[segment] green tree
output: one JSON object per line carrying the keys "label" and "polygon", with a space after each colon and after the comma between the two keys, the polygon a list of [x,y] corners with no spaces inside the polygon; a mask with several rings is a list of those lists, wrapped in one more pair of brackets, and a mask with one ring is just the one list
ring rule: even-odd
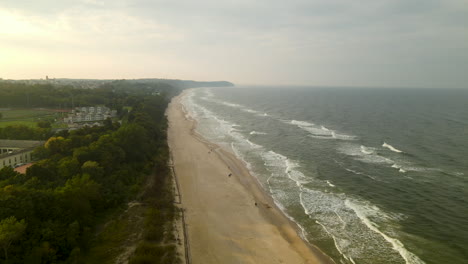
{"label": "green tree", "polygon": [[13,216],[10,217],[5,219],[1,221],[0,222],[0,246],[4,249],[5,259],[8,260],[8,249],[10,246],[14,241],[19,239],[23,234],[25,230],[27,225],[24,220],[19,221]]}
{"label": "green tree", "polygon": [[38,122],[37,121],[37,126],[41,128],[51,128],[51,122],[46,120],[42,120]]}

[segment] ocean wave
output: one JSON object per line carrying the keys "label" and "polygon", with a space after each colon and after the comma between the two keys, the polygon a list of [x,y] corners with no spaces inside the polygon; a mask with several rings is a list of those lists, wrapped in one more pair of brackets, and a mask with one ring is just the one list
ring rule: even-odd
{"label": "ocean wave", "polygon": [[[376,207],[365,203],[352,200],[345,195],[304,188],[300,196],[300,201],[305,213],[312,219],[320,223],[320,224],[334,241],[337,249],[348,260],[352,259],[359,264],[359,258],[374,259],[375,263],[379,263],[379,259],[397,263],[401,262],[401,255],[395,251],[382,235],[369,228],[360,216],[365,212],[375,221],[380,225],[388,226],[388,223],[394,223],[399,219],[381,211]],[[383,230],[378,231],[383,234]],[[362,213],[359,216],[357,212]],[[353,207],[349,207],[351,203]]]}
{"label": "ocean wave", "polygon": [[347,199],[345,202],[345,205],[353,210],[362,222],[371,230],[377,233],[382,236],[385,240],[391,244],[393,249],[398,252],[407,264],[425,264],[422,260],[414,254],[406,249],[403,243],[397,239],[389,236],[380,230],[379,229],[377,224],[371,221],[371,218],[376,216],[381,218],[382,212],[376,207],[363,206],[356,203]]}
{"label": "ocean wave", "polygon": [[326,183],[331,187],[337,187],[333,184],[328,180],[326,180]]}
{"label": "ocean wave", "polygon": [[267,135],[267,133],[263,132],[252,131],[248,134],[253,135]]}
{"label": "ocean wave", "polygon": [[340,134],[335,133],[335,131],[331,131],[332,136],[334,139],[343,140],[354,140],[358,137],[350,135]]}
{"label": "ocean wave", "polygon": [[376,178],[372,176],[362,172],[357,171],[352,169],[346,168],[344,168],[345,170],[353,173],[357,175],[362,175],[370,178],[374,180],[378,180]]}
{"label": "ocean wave", "polygon": [[307,127],[310,126],[314,126],[315,124],[305,121],[292,120],[288,121],[286,119],[286,122],[290,122],[289,123],[294,125]]}
{"label": "ocean wave", "polygon": [[[405,173],[409,171],[422,172],[440,171],[440,170],[433,168],[420,167],[415,165],[410,161],[395,157],[394,159],[387,158],[376,152],[376,148],[369,147],[362,145],[359,146],[355,144],[342,144],[338,149],[339,152],[352,157],[356,160],[367,163],[376,164],[390,165],[390,167],[395,169],[401,173]],[[355,172],[347,169],[348,171]],[[361,173],[363,175],[365,174]]]}
{"label": "ocean wave", "polygon": [[324,229],[324,230],[333,240],[336,248],[342,254],[344,258],[353,263],[359,263],[361,259],[371,259],[376,263],[385,262],[399,263],[403,260],[410,264],[419,264],[423,263],[417,256],[407,250],[401,242],[389,235],[394,233],[392,228],[401,218],[401,216],[385,213],[377,207],[372,205],[367,202],[361,201],[347,197],[346,195],[303,188],[300,197],[300,202],[306,214]]}
{"label": "ocean wave", "polygon": [[253,169],[252,165],[247,159],[246,161],[244,154],[243,156],[240,150],[233,141],[230,145],[232,152],[233,150],[234,155],[243,162],[246,166],[246,167],[251,173],[255,178],[257,176],[254,174],[252,169]]}
{"label": "ocean wave", "polygon": [[363,146],[362,144],[360,147],[362,153],[368,155],[373,154],[374,152],[371,148]]}
{"label": "ocean wave", "polygon": [[246,141],[251,147],[256,148],[261,148],[263,147],[259,145],[254,143],[251,141],[247,139],[245,139]]}
{"label": "ocean wave", "polygon": [[404,173],[409,172],[407,171],[420,172],[441,172],[442,170],[436,168],[432,168],[422,167],[416,166],[411,163],[407,161],[398,161],[391,166],[391,167],[397,169],[399,172]]}
{"label": "ocean wave", "polygon": [[310,137],[322,139],[326,139],[349,140],[353,140],[357,138],[354,136],[338,133],[334,130],[328,128],[322,125],[316,125],[313,123],[307,121],[289,120],[280,120],[287,124],[295,125],[301,129],[310,133]]}
{"label": "ocean wave", "polygon": [[328,231],[327,227],[319,221],[316,220],[315,223],[319,224],[328,235],[333,239],[335,247],[342,256],[347,260],[354,264],[356,264],[352,257],[347,256],[343,251],[342,251],[337,239],[332,233],[333,232]]}
{"label": "ocean wave", "polygon": [[302,186],[302,185],[310,182],[305,175],[301,172],[296,169],[300,167],[298,163],[292,160],[285,156],[271,150],[269,151],[265,151],[260,154],[264,162],[264,165],[268,167],[273,174],[278,177],[286,176],[290,179],[295,182],[297,186]]}
{"label": "ocean wave", "polygon": [[238,104],[228,102],[224,101],[222,101],[218,103],[225,105],[226,106],[228,106],[234,108],[245,108],[245,106]]}
{"label": "ocean wave", "polygon": [[346,155],[351,156],[355,158],[355,160],[361,161],[367,163],[395,164],[394,163],[394,161],[388,158],[384,157],[373,151],[372,150],[371,152],[372,148],[360,145],[354,144],[342,144],[338,149],[339,152]]}
{"label": "ocean wave", "polygon": [[193,90],[189,91],[181,100],[182,104],[188,115],[194,119],[200,121],[198,122],[202,121],[206,124],[197,126],[196,130],[209,140],[219,143],[226,141],[226,137],[230,137],[235,139],[237,141],[248,143],[242,136],[239,132],[242,131],[242,126],[233,122],[225,120],[214,113],[202,105],[198,104],[194,101],[194,97],[197,93]]}
{"label": "ocean wave", "polygon": [[204,90],[206,97],[213,98],[214,96],[213,92],[212,92],[211,88],[208,88]]}
{"label": "ocean wave", "polygon": [[391,145],[390,145],[385,142],[382,144],[382,147],[388,148],[390,150],[397,153],[401,153],[404,152],[395,148]]}
{"label": "ocean wave", "polygon": [[235,103],[233,103],[226,101],[222,101],[210,99],[207,99],[208,101],[216,103],[222,105],[237,109],[244,112],[253,114],[260,117],[264,117],[269,116],[267,113],[263,112],[248,108],[247,106]]}

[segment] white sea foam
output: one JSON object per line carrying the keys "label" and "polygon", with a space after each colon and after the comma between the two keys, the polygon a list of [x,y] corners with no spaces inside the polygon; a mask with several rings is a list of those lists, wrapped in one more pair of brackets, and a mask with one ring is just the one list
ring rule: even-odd
{"label": "white sea foam", "polygon": [[213,91],[212,93],[211,88],[207,88],[205,91],[205,93],[206,97],[211,98],[215,97],[214,96]]}
{"label": "white sea foam", "polygon": [[326,183],[331,187],[337,187],[333,184],[328,180],[326,180]]}
{"label": "white sea foam", "polygon": [[306,176],[301,172],[296,169],[300,166],[297,162],[291,160],[285,156],[270,150],[262,153],[261,152],[261,156],[264,161],[266,166],[272,168],[274,173],[279,174],[278,176],[284,175],[295,182],[297,186],[301,186],[309,182]]}
{"label": "white sea foam", "polygon": [[253,135],[265,135],[268,134],[264,132],[252,131],[248,134]]}
{"label": "white sea foam", "polygon": [[246,142],[252,147],[258,149],[263,147],[259,145],[254,143],[248,139],[246,139]]}
{"label": "white sea foam", "polygon": [[391,145],[390,145],[385,142],[382,144],[382,148],[383,147],[387,148],[394,152],[400,153],[404,152],[395,148]]}
{"label": "white sea foam", "polygon": [[349,140],[353,140],[357,138],[354,136],[342,134],[328,128],[322,125],[316,125],[313,123],[305,121],[291,120],[281,120],[285,123],[294,125],[310,133],[310,137],[322,139],[326,139]]}
{"label": "white sea foam", "polygon": [[378,262],[384,260],[393,263],[398,263],[404,260],[409,264],[419,264],[424,262],[418,262],[419,258],[410,252],[406,250],[401,242],[396,239],[389,236],[386,231],[393,233],[392,229],[388,230],[390,222],[392,227],[402,217],[382,212],[379,208],[368,203],[347,197],[345,194],[340,194],[303,188],[300,197],[300,202],[304,209],[304,212],[312,219],[316,221],[333,240],[337,249],[343,256],[346,259],[353,262],[359,262],[359,258],[373,259]]}
{"label": "white sea foam", "polygon": [[258,111],[252,109],[244,108],[246,109],[242,109],[246,112],[251,113],[259,115],[262,115],[262,113]]}
{"label": "white sea foam", "polygon": [[430,172],[439,171],[439,172],[442,170],[435,168],[431,168],[415,166],[415,165],[407,161],[401,160],[394,164],[390,167],[397,169],[399,172],[404,173],[409,172],[407,171],[422,172]]}
{"label": "white sea foam", "polygon": [[[338,149],[339,152],[346,155],[354,157],[355,160],[361,161],[367,163],[393,164],[395,162],[394,161],[388,158],[382,156],[372,151],[372,153],[368,150],[372,150],[372,148],[350,143],[346,143],[348,144],[342,144]],[[366,151],[366,153],[364,153],[362,146]]]}
{"label": "white sea foam", "polygon": [[357,137],[355,136],[342,134],[338,134],[333,131],[332,132],[332,137],[339,140],[356,140]]}
{"label": "white sea foam", "polygon": [[365,173],[359,172],[358,171],[347,168],[345,168],[345,170],[353,173],[357,175],[362,175],[370,178],[374,180],[378,180],[376,178],[372,176]]}
{"label": "white sea foam", "polygon": [[320,222],[316,220],[315,222],[320,225],[327,234],[333,239],[335,247],[338,251],[344,258],[348,260],[354,264],[356,264],[354,260],[350,257],[349,257],[345,254],[344,253],[341,249],[339,245],[335,236],[330,232],[328,230],[325,225]]}
{"label": "white sea foam", "polygon": [[353,210],[359,218],[368,228],[381,236],[388,242],[392,245],[393,249],[398,252],[407,264],[425,264],[422,260],[414,254],[407,250],[402,242],[397,239],[391,237],[379,230],[378,225],[370,220],[370,217],[372,217],[372,214],[377,214],[381,215],[382,214],[377,207],[372,207],[373,212],[369,210],[369,208],[364,207],[357,204],[347,199],[345,202],[345,205]]}
{"label": "white sea foam", "polygon": [[[294,161],[287,157],[273,151],[267,151],[264,147],[254,143],[237,131],[234,124],[223,119],[201,106],[194,106],[193,101],[190,101],[189,113],[193,110],[198,114],[197,118],[205,118],[203,122],[213,122],[212,136],[218,134],[231,137],[231,147],[236,156],[247,163],[248,169],[252,168],[243,156],[247,153],[253,153],[260,156],[263,160],[267,169],[272,172],[268,182],[276,183],[289,182],[288,186],[299,193],[299,200],[306,213],[321,224],[334,242],[337,248],[350,263],[359,262],[360,257],[365,256],[372,259],[384,256],[387,261],[401,262],[400,252],[393,251],[387,239],[367,226],[354,210],[345,205],[347,198],[344,194],[307,189],[311,180],[301,172],[299,163]],[[288,218],[292,219],[286,212],[290,202],[291,190],[286,191],[285,186],[281,186],[280,190],[272,188],[269,183],[270,190],[274,198],[274,202],[284,211]],[[313,127],[327,133],[330,138],[337,137],[335,132],[327,128],[308,123]],[[357,158],[364,156],[375,157],[376,153],[366,154],[361,151],[359,144],[356,150],[359,154],[351,155]],[[367,218],[374,221],[374,217],[385,220],[386,216],[372,214]],[[323,180],[322,185],[334,187],[332,183]],[[410,262],[406,263],[420,263],[418,262]],[[300,226],[305,235],[304,229]],[[359,207],[360,203],[355,203]],[[372,150],[368,147],[367,151]]]}
{"label": "white sea foam", "polygon": [[307,127],[310,126],[314,126],[314,124],[306,121],[291,120],[290,122],[289,120],[289,123],[294,125]]}
{"label": "white sea foam", "polygon": [[324,229],[334,241],[337,250],[348,260],[352,259],[356,260],[364,255],[368,258],[372,258],[380,256],[380,254],[385,254],[389,259],[398,260],[398,255],[392,252],[391,248],[387,247],[384,240],[366,227],[360,220],[355,213],[345,205],[346,196],[343,194],[336,194],[315,190],[305,189],[301,194],[301,203],[305,212],[311,218],[319,222]]}
{"label": "white sea foam", "polygon": [[361,145],[359,148],[356,144],[342,144],[338,149],[339,152],[352,157],[356,160],[361,161],[367,163],[373,163],[377,164],[390,165],[391,168],[395,168],[401,173],[405,173],[409,171],[433,171],[438,169],[420,167],[416,166],[410,162],[397,157],[395,160],[385,157],[375,151],[377,149]]}
{"label": "white sea foam", "polygon": [[195,119],[202,123],[197,127],[197,132],[201,133],[206,138],[220,144],[225,144],[222,142],[226,142],[226,137],[231,137],[237,142],[241,142],[248,143],[244,137],[238,132],[241,131],[241,126],[235,123],[225,120],[203,106],[195,102],[193,98],[197,93],[193,90],[189,90],[186,96],[183,97],[181,102],[185,109],[187,109],[187,114],[191,116]]}
{"label": "white sea foam", "polygon": [[228,102],[224,101],[223,101],[219,103],[221,103],[221,104],[234,108],[245,108],[245,106],[238,104]]}
{"label": "white sea foam", "polygon": [[362,145],[360,147],[362,153],[367,155],[372,154],[373,154],[373,150],[372,150],[369,148]]}
{"label": "white sea foam", "polygon": [[242,161],[246,166],[249,171],[255,176],[255,175],[252,171],[252,164],[246,160],[244,156],[238,148],[234,143],[235,142],[231,142],[230,146],[236,157]]}
{"label": "white sea foam", "polygon": [[262,112],[252,109],[248,108],[247,106],[235,103],[233,103],[225,101],[214,100],[210,99],[209,101],[226,106],[233,108],[235,108],[247,113],[256,114],[254,115],[262,117],[269,116],[267,113]]}

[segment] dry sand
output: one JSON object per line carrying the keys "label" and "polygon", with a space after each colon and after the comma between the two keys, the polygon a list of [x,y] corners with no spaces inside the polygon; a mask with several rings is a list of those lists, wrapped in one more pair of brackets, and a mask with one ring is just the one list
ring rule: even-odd
{"label": "dry sand", "polygon": [[330,259],[318,250],[304,242],[297,233],[297,227],[284,216],[274,204],[271,198],[263,192],[257,181],[251,176],[242,162],[237,159],[233,155],[206,141],[194,132],[195,122],[187,117],[180,102],[181,96],[177,96],[171,103],[167,112],[169,123],[169,144],[172,154],[175,173],[179,183],[182,205],[185,210],[185,215],[188,232],[188,238],[192,262],[196,264],[227,263],[332,263]]}

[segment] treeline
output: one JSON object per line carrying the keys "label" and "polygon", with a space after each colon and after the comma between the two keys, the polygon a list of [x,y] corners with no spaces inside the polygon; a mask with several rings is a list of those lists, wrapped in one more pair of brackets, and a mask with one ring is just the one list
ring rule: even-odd
{"label": "treeline", "polygon": [[[4,252],[0,256],[0,263],[81,263],[83,253],[87,251],[98,220],[108,212],[123,205],[138,193],[147,175],[157,168],[156,174],[159,179],[155,181],[161,184],[166,181],[168,154],[166,135],[167,122],[164,114],[169,99],[164,95],[149,95],[145,89],[137,89],[132,93],[116,93],[112,87],[103,87],[87,99],[89,103],[105,102],[117,98],[132,108],[122,125],[107,120],[102,127],[85,128],[71,132],[63,131],[47,140],[46,144],[35,151],[35,156],[42,159],[27,170],[26,174],[20,174],[7,167],[0,170],[0,246]],[[34,102],[43,106],[48,103],[55,104],[58,96],[50,96],[49,89],[66,94],[65,90],[52,87],[32,87],[23,86],[19,92],[45,91],[46,95]],[[97,95],[100,94],[113,93],[106,98]],[[162,189],[156,184],[153,188],[153,192]],[[9,98],[23,99],[11,93]],[[5,103],[4,96],[0,95],[0,104]],[[77,96],[83,91],[75,91]],[[6,89],[0,89],[5,94]]]}
{"label": "treeline", "polygon": [[32,85],[17,81],[13,82],[0,81],[0,108],[19,107],[33,108],[34,107],[61,108],[72,108],[72,106],[84,106],[105,105],[114,109],[120,109],[127,100],[134,101],[138,96],[147,95],[160,95],[167,98],[174,96],[180,92],[180,88],[176,88],[164,83],[142,83],[131,81],[119,80],[101,84],[97,89],[81,89],[70,86],[62,85],[57,86],[50,83],[44,84],[34,84]]}
{"label": "treeline", "polygon": [[12,125],[0,129],[0,139],[21,140],[43,140],[47,139],[52,135],[51,128],[37,127],[31,127],[23,125]]}

